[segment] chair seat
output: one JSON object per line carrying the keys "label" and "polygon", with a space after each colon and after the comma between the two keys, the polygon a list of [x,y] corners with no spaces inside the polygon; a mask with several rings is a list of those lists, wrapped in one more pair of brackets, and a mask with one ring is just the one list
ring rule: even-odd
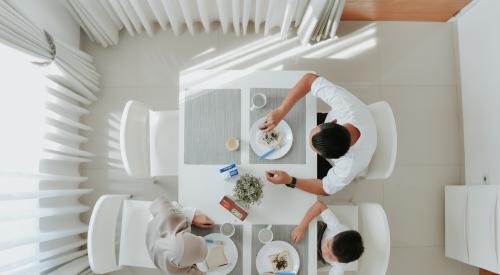
{"label": "chair seat", "polygon": [[151,175],[152,177],[178,175],[178,158],[178,111],[160,111],[156,112],[150,111],[150,163]]}
{"label": "chair seat", "polygon": [[146,234],[147,226],[152,217],[149,210],[152,201],[125,200],[123,203],[119,256],[119,266],[137,266],[149,268],[156,268],[149,256],[146,245]]}

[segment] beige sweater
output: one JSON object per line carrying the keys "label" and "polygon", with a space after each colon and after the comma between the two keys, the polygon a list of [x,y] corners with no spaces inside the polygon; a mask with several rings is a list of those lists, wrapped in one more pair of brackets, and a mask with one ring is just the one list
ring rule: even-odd
{"label": "beige sweater", "polygon": [[148,225],[146,239],[146,243],[149,255],[157,267],[163,272],[169,275],[200,275],[205,274],[197,269],[196,266],[186,267],[180,267],[173,263],[168,259],[166,250],[156,245],[156,242],[173,234],[177,234],[183,232],[191,232],[191,224],[194,213],[193,209],[186,208],[182,209],[176,202],[171,202],[162,197],[156,199],[152,204],[150,210],[153,216],[153,218]]}

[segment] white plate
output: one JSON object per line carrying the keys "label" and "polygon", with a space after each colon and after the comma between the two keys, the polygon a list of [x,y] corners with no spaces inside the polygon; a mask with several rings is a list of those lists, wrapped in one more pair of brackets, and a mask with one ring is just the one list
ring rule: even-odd
{"label": "white plate", "polygon": [[292,273],[298,273],[300,265],[300,260],[299,255],[296,249],[292,245],[287,242],[281,241],[272,241],[261,248],[258,253],[256,259],[256,265],[258,274],[263,274],[264,272],[268,272],[273,270],[271,263],[268,257],[270,255],[281,252],[285,250],[289,251],[290,255],[292,259],[293,263]]}
{"label": "white plate", "polygon": [[[209,272],[207,267],[205,263],[197,264],[198,268],[203,272],[207,272],[206,275],[222,275],[229,274],[235,267],[237,263],[238,259],[238,251],[236,246],[234,242],[229,237],[225,236],[220,233],[212,233],[205,236],[204,239],[208,239],[216,241],[224,241],[224,251],[227,258],[229,264],[225,266],[219,267]],[[214,244],[208,244],[209,251]]]}
{"label": "white plate", "polygon": [[[276,127],[277,130],[284,134],[284,137],[280,144],[280,148],[276,150],[268,156],[267,155],[266,159],[271,160],[278,159],[284,156],[290,150],[293,143],[293,136],[292,131],[290,127],[286,121],[282,120]],[[268,152],[271,148],[264,145],[258,142],[258,138],[260,131],[259,126],[265,122],[266,118],[267,117],[263,117],[255,122],[252,126],[250,130],[250,145],[252,149],[258,156],[262,156],[264,153]]]}

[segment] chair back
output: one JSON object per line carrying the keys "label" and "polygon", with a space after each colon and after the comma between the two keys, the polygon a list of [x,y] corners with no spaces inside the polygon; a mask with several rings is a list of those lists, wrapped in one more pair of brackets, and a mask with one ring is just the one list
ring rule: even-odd
{"label": "chair back", "polygon": [[364,177],[367,179],[387,179],[392,173],[395,165],[397,152],[397,135],[395,118],[390,105],[384,101],[379,101],[368,106],[375,121],[377,132],[377,147],[372,157],[371,161]]}
{"label": "chair back", "polygon": [[103,195],[96,202],[90,218],[87,241],[89,265],[94,273],[98,274],[102,274],[118,270],[122,267],[118,266],[116,254],[117,242],[116,230],[123,201],[131,196],[128,195]]}
{"label": "chair back", "polygon": [[125,170],[129,176],[136,178],[151,178],[150,166],[149,123],[149,108],[145,104],[132,100],[127,102],[123,111],[120,124],[120,150]]}
{"label": "chair back", "polygon": [[359,218],[360,226],[359,231],[363,238],[365,249],[364,253],[359,260],[359,266],[357,274],[362,275],[382,275],[386,274],[390,256],[390,233],[388,221],[386,214],[381,205],[373,203],[363,203],[359,205]]}

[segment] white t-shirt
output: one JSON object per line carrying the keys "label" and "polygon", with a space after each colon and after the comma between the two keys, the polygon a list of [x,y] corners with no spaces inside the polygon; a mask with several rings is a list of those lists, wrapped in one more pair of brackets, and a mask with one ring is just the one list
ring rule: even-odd
{"label": "white t-shirt", "polygon": [[[323,235],[321,242],[321,246],[324,246],[327,241],[333,238],[338,234],[345,231],[347,231],[350,229],[348,227],[340,223],[338,219],[330,209],[325,209],[321,214],[322,221],[326,223],[327,227]],[[345,264],[337,262],[331,262],[326,259],[325,260],[332,266],[329,272],[329,275],[343,275],[345,268]]]}
{"label": "white t-shirt", "polygon": [[328,172],[327,176],[322,179],[324,191],[329,194],[333,194],[337,192],[352,181],[358,174],[368,167],[369,164],[377,145],[377,135],[375,122],[367,105],[345,89],[332,83],[323,77],[318,77],[314,81],[311,87],[311,93],[315,96],[320,98],[332,108],[326,117],[325,122],[330,122],[337,118],[337,124],[343,124],[350,123],[359,130],[361,135],[354,145],[353,144],[345,155],[337,159],[328,159],[328,162],[333,166]]}

